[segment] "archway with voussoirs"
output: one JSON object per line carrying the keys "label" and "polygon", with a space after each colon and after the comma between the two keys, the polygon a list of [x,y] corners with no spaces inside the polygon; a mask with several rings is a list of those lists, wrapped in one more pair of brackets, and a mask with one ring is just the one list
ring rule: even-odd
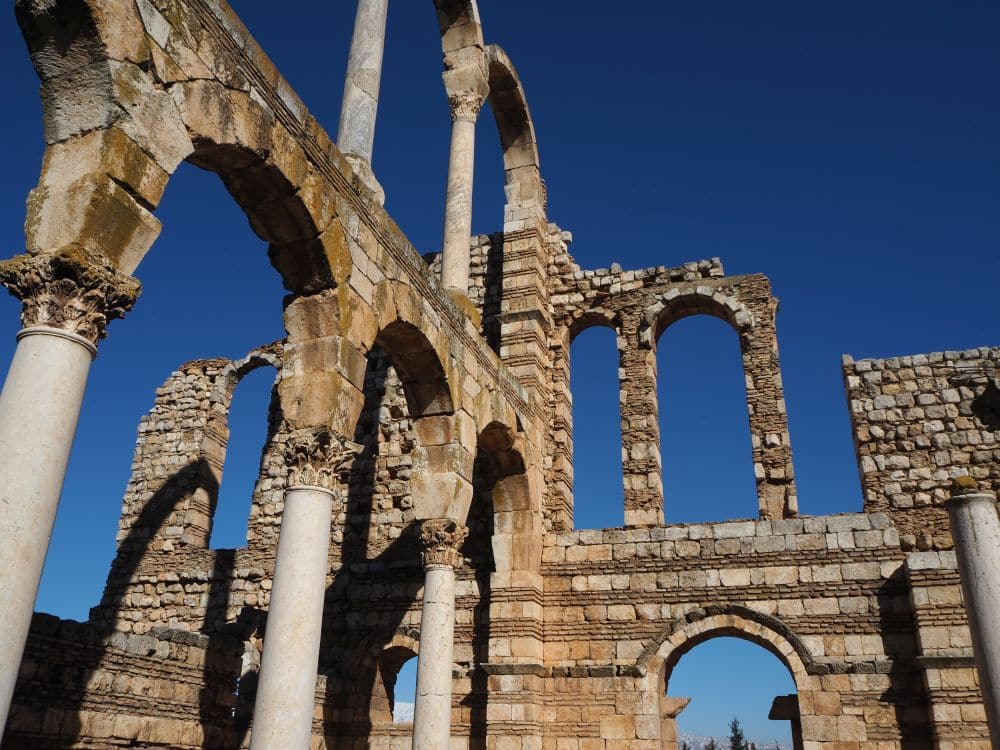
{"label": "archway with voussoirs", "polygon": [[[754,741],[759,750],[772,748],[777,744],[790,750],[802,750],[804,741],[800,696],[806,695],[810,714],[817,701],[819,681],[810,672],[811,656],[803,643],[777,618],[737,605],[716,607],[716,613],[690,616],[678,620],[647,646],[639,661],[656,681],[659,706],[661,744],[664,750],[679,750],[686,741],[692,750],[699,750],[697,737],[722,739],[728,736],[729,726],[707,726],[702,708],[717,708],[719,701],[731,701],[733,718],[743,720],[754,736],[747,735],[747,743]],[[760,736],[767,732],[768,721],[788,722],[777,725],[774,736]],[[720,662],[729,666],[715,675],[705,674],[711,664],[717,670]],[[828,697],[818,697],[821,705],[837,704]]]}

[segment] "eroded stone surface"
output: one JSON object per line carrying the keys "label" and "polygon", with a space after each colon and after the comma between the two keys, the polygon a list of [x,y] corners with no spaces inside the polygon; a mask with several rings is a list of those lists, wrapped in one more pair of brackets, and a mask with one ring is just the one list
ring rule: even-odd
{"label": "eroded stone surface", "polygon": [[[796,681],[803,742],[812,750],[977,749],[990,747],[955,553],[941,504],[954,477],[972,476],[984,491],[999,486],[1000,406],[996,348],[844,363],[865,498],[861,514],[800,518],[777,346],[777,302],[764,275],[726,276],[719,259],[637,270],[580,268],[569,251],[573,236],[549,221],[535,138],[522,84],[502,48],[486,45],[472,0],[436,0],[457,134],[455,208],[449,212],[447,257],[421,258],[384,211],[368,154],[377,88],[374,59],[358,65],[347,103],[362,148],[345,158],[224,1],[172,0],[56,4],[23,0],[17,10],[42,84],[49,150],[27,211],[28,254],[3,263],[0,276],[25,303],[25,319],[97,340],[135,299],[132,274],[160,230],[152,211],[182,159],[216,172],[269,246],[269,257],[290,292],[284,312],[287,338],[235,360],[221,358],[184,363],[164,383],[142,421],[105,594],[86,625],[34,618],[3,747],[231,748],[247,746],[260,669],[295,679],[298,743],[331,748],[410,748],[414,727],[391,722],[396,670],[417,652],[437,669],[421,684],[433,743],[498,750],[658,750],[675,742],[673,722],[684,701],[663,695],[675,662],[690,646],[715,635],[740,635],[778,654]],[[661,483],[654,350],[660,333],[680,318],[714,314],[740,335],[759,510],[757,520],[665,526]],[[626,528],[574,532],[570,343],[593,324],[615,329],[620,349]],[[244,548],[213,551],[208,544],[226,454],[229,404],[240,379],[258,366],[274,368],[275,382]],[[472,123],[486,98],[495,114],[504,157],[507,204],[502,232],[469,239]],[[279,542],[287,540],[290,582],[275,590]],[[268,612],[273,643],[301,630],[301,648],[268,648]],[[288,697],[279,679],[264,691],[271,709]],[[285,535],[286,501],[306,509]],[[360,43],[380,43],[379,29],[363,25]],[[59,271],[72,255],[92,271]],[[308,624],[296,623],[296,602],[309,604]]]}

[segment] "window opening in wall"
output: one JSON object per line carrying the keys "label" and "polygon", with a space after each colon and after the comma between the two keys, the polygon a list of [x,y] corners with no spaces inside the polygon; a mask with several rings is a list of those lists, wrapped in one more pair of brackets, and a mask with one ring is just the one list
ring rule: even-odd
{"label": "window opening in wall", "polygon": [[663,699],[661,735],[663,750],[681,750],[686,742],[688,750],[705,750],[713,738],[719,748],[729,748],[734,719],[738,720],[747,750],[751,743],[759,750],[801,750],[801,733],[798,727],[798,703],[795,684],[786,665],[764,647],[737,637],[716,637],[698,645],[684,655],[666,678],[666,693]]}
{"label": "window opening in wall", "polygon": [[657,343],[657,384],[659,408],[660,448],[664,494],[664,515],[667,523],[705,522],[757,517],[759,508],[754,473],[746,397],[746,387],[738,335],[727,322],[708,315],[698,315],[679,320],[667,328]]}
{"label": "window opening in wall", "polygon": [[273,367],[261,367],[245,375],[237,385],[232,398],[228,421],[229,437],[219,494],[212,525],[210,544],[211,549],[230,549],[244,547],[247,543],[247,529],[255,485],[259,476],[261,459],[267,438],[269,413],[275,374]]}
{"label": "window opening in wall", "polygon": [[412,723],[415,702],[416,688],[417,659],[413,650],[404,646],[395,646],[385,650],[378,659],[379,674],[383,696],[378,695],[378,687],[373,703],[374,721],[390,721],[395,724]]}
{"label": "window opening in wall", "polygon": [[622,451],[619,397],[619,356],[615,330],[597,325],[581,332],[572,343],[570,362],[570,386],[573,402],[573,458],[574,526],[578,529],[593,529],[623,526],[624,520],[624,494],[622,474]]}
{"label": "window opening in wall", "polygon": [[392,704],[392,711],[393,723],[408,723],[413,721],[416,690],[417,658],[414,656],[402,665],[396,677],[396,682]]}
{"label": "window opening in wall", "polygon": [[477,121],[473,210],[473,234],[498,232],[502,230],[504,221],[504,208],[506,204],[505,185],[505,168],[502,148],[499,141],[495,116],[489,100],[483,106]]}

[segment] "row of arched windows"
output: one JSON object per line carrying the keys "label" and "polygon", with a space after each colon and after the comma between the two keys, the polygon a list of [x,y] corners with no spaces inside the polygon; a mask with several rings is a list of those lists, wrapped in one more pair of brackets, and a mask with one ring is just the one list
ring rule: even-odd
{"label": "row of arched windows", "polygon": [[[728,324],[710,316],[693,316],[670,327],[659,340],[656,361],[665,515],[670,523],[712,521],[755,516],[757,500],[753,474],[742,366],[737,336]],[[595,326],[583,332],[573,342],[571,356],[571,386],[573,395],[575,524],[579,528],[603,528],[623,525],[623,499],[618,354],[614,330]],[[229,416],[230,437],[210,543],[212,549],[238,548],[246,545],[246,526],[267,433],[267,417],[275,374],[272,368],[262,367],[242,377],[234,393]],[[712,477],[712,498],[704,497],[705,477]]]}
{"label": "row of arched windows", "polygon": [[[670,325],[657,342],[655,361],[665,521],[671,524],[757,517],[758,509],[747,409],[745,380],[738,335],[727,322],[709,315],[694,315]],[[623,526],[622,424],[620,414],[619,354],[614,329],[595,326],[582,331],[572,342],[570,384],[573,401],[574,524],[578,528],[602,528]]]}

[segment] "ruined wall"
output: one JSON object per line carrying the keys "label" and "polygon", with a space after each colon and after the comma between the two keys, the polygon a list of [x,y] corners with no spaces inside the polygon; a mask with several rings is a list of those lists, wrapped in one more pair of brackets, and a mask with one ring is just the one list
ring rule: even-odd
{"label": "ruined wall", "polygon": [[240,674],[242,646],[238,641],[154,628],[148,635],[133,635],[36,614],[19,676],[14,703],[3,741],[4,750],[54,750],[65,747],[102,749],[116,747],[200,750],[207,747],[238,747],[241,733],[231,715],[237,704],[236,685]]}
{"label": "ruined wall", "polygon": [[[987,747],[952,557],[940,552],[906,554],[911,548],[947,547],[938,486],[958,472],[997,484],[995,350],[846,364],[866,497],[866,514],[799,519],[775,330],[776,300],[764,275],[726,277],[718,259],[636,271],[580,269],[568,252],[571,236],[548,220],[528,113],[496,106],[524,96],[503,51],[489,48],[490,77],[508,177],[503,232],[473,240],[468,311],[442,292],[434,275],[224,1],[144,0],[140,3],[73,4],[74,24],[39,4],[25,4],[21,17],[43,84],[49,150],[28,221],[28,247],[38,254],[78,245],[130,275],[160,229],[152,213],[171,174],[183,159],[218,173],[261,237],[291,296],[284,313],[289,339],[238,361],[215,359],[186,364],[168,379],[142,423],[107,590],[88,626],[36,621],[18,691],[9,747],[235,747],[244,741],[262,644],[288,465],[284,449],[291,426],[333,425],[362,446],[335,511],[313,728],[316,748],[406,748],[410,728],[388,724],[387,664],[418,649],[423,571],[414,537],[415,504],[439,499],[417,489],[435,471],[472,486],[471,528],[456,603],[453,713],[454,747],[496,750],[653,750],[663,743],[663,697],[672,668],[688,649],[717,634],[742,636],[778,654],[794,676],[808,750],[921,750],[931,744],[973,750]],[[656,398],[656,344],[667,326],[693,313],[719,316],[740,336],[760,521],[665,527]],[[591,324],[612,327],[618,336],[626,529],[572,532],[572,420],[569,351],[574,336]],[[244,549],[207,549],[228,437],[227,410],[239,377],[258,365],[280,370]],[[504,475],[483,438],[497,425],[521,464]],[[95,85],[80,93],[78,56],[49,48],[54,38],[96,57]],[[441,20],[464,17],[440,0]],[[445,29],[446,47],[469,28]],[[62,106],[85,95],[94,107]]]}
{"label": "ruined wall", "polygon": [[569,379],[569,350],[574,336],[592,325],[608,326],[617,332],[620,361],[620,397],[626,526],[653,525],[664,522],[663,497],[656,381],[656,343],[663,331],[678,319],[697,314],[709,314],[728,322],[738,334],[745,377],[751,447],[761,518],[794,518],[798,509],[775,329],[776,302],[763,275],[726,277],[718,259],[686,264],[682,267],[623,271],[618,266],[595,271],[581,270],[567,253],[557,255],[551,279],[555,329],[550,341],[553,387],[551,442],[555,447],[549,479],[556,489],[550,492],[546,508],[553,531],[572,528],[571,490],[572,486],[572,407]]}
{"label": "ruined wall", "polygon": [[[253,366],[267,366],[260,356],[280,357],[280,346],[272,346],[238,361],[219,359],[190,362],[179,368],[157,392],[153,408],[140,424],[132,475],[124,498],[118,551],[101,604],[92,611],[92,619],[126,633],[146,634],[165,627],[204,633],[209,643],[218,636],[242,641],[252,663],[259,658],[260,640],[273,577],[276,534],[280,524],[285,476],[283,447],[288,431],[273,403],[250,513],[247,545],[239,550],[208,549],[208,540],[225,458],[228,408],[239,377]],[[326,609],[317,698],[317,732],[340,738],[329,747],[354,747],[356,737],[385,737],[408,743],[411,729],[392,724],[378,663],[379,656],[407,635],[414,654],[419,633],[421,588],[423,577],[410,479],[414,470],[416,438],[402,383],[384,352],[371,353],[365,380],[365,404],[354,438],[364,449],[351,469],[346,500],[334,506]],[[470,565],[460,574],[455,659],[464,668],[463,687],[456,687],[456,711],[469,726],[470,701],[485,703],[485,685],[470,676],[489,648],[482,622],[488,615],[493,530],[492,487],[484,467],[477,464],[474,500],[468,521],[470,533],[464,550]],[[252,703],[252,682],[243,691],[243,700]]]}
{"label": "ruined wall", "polygon": [[860,515],[581,532],[546,537],[546,662],[560,680],[554,683],[547,737],[560,738],[571,747],[606,747],[659,748],[659,702],[664,676],[687,649],[711,635],[740,635],[771,649],[789,666],[799,691],[804,737],[813,742],[838,742],[840,748],[861,747],[862,742],[898,743],[904,738],[926,736],[929,732],[914,635],[897,534],[886,515]]}
{"label": "ruined wall", "polygon": [[952,545],[946,510],[942,507],[950,480],[959,474],[975,477],[983,489],[995,491],[1000,488],[1000,349],[985,347],[961,352],[943,352],[885,359],[854,360],[845,356],[843,367],[866,510],[886,512],[891,516],[907,549],[949,549]]}

